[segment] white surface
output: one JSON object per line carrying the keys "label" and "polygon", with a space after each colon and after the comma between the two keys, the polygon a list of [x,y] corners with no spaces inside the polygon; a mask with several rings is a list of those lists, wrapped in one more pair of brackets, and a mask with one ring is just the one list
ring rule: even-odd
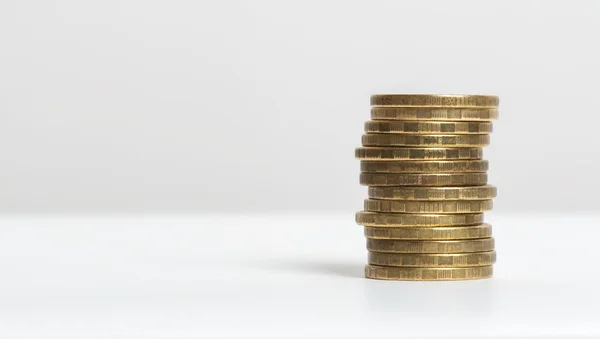
{"label": "white surface", "polygon": [[[597,134],[600,116],[595,106],[600,76],[600,1],[516,0],[490,1],[405,0],[373,1],[330,0],[326,1],[229,0],[223,1],[105,0],[1,0],[0,5],[0,165],[0,212],[198,212],[315,210],[326,211],[358,208],[364,193],[357,184],[358,164],[352,157],[369,114],[368,95],[379,92],[499,94],[501,115],[485,156],[491,164],[490,181],[501,189],[497,212],[596,211],[600,182],[588,179],[600,171],[600,149]],[[557,193],[569,197],[569,205],[556,198]]]}
{"label": "white surface", "polygon": [[489,217],[497,240],[498,261],[494,279],[468,282],[392,282],[369,280],[362,277],[366,253],[362,230],[349,215],[220,217],[6,218],[0,219],[0,338],[286,338],[487,338],[600,337],[600,303],[597,237],[591,237],[600,223],[600,217],[546,216]]}

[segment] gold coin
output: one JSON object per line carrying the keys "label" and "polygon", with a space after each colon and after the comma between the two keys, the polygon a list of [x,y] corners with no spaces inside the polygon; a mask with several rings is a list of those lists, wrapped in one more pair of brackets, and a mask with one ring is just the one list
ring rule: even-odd
{"label": "gold coin", "polygon": [[481,200],[427,201],[418,201],[380,200],[365,199],[364,204],[364,210],[373,212],[410,213],[423,213],[427,214],[436,213],[458,214],[463,213],[475,213],[488,211],[492,209],[493,205],[492,200]]}
{"label": "gold coin", "polygon": [[369,197],[374,199],[391,200],[421,200],[425,201],[438,200],[486,200],[494,198],[497,194],[497,190],[495,186],[488,185],[483,186],[443,187],[369,187],[368,192]]}
{"label": "gold coin", "polygon": [[364,129],[366,133],[416,133],[439,134],[489,134],[494,130],[491,122],[456,122],[424,121],[385,121],[379,120],[377,121],[369,121],[365,122]]}
{"label": "gold coin", "polygon": [[487,252],[464,253],[448,254],[429,254],[407,253],[387,253],[369,252],[368,257],[368,263],[372,265],[387,266],[416,267],[472,267],[493,265],[496,261],[496,251],[489,251]]}
{"label": "gold coin", "polygon": [[371,107],[371,119],[376,120],[426,120],[449,121],[486,121],[497,120],[499,116],[498,109],[492,108],[451,108],[429,107]]}
{"label": "gold coin", "polygon": [[437,281],[460,280],[469,280],[489,278],[493,275],[493,266],[468,267],[460,268],[432,268],[410,267],[390,267],[370,265],[366,265],[365,270],[365,278],[387,280],[404,280],[417,281],[430,280]]}
{"label": "gold coin", "polygon": [[402,133],[404,134],[364,134],[362,137],[362,146],[378,146],[387,147],[394,146],[437,147],[483,147],[489,145],[490,141],[490,136],[486,134],[456,135],[434,135],[412,134]]}
{"label": "gold coin", "polygon": [[487,95],[452,95],[430,94],[375,94],[371,96],[370,103],[374,106],[428,106],[451,107],[497,107],[499,104],[499,99],[497,96]]}
{"label": "gold coin", "polygon": [[370,147],[366,148],[356,148],[355,153],[355,157],[359,159],[370,160],[477,160],[482,158],[483,154],[482,148],[420,148],[376,147]]}
{"label": "gold coin", "polygon": [[360,178],[359,180],[361,185],[376,186],[477,186],[487,184],[487,173],[442,173],[444,174],[416,173],[399,174],[393,173],[360,173]]}
{"label": "gold coin", "polygon": [[403,240],[375,239],[367,238],[367,249],[372,252],[403,253],[465,253],[490,251],[494,250],[494,238],[459,240]]}
{"label": "gold coin", "polygon": [[365,227],[364,234],[366,238],[381,239],[423,240],[452,240],[471,239],[488,238],[492,236],[492,227],[489,223],[471,226],[453,226],[431,227],[402,227],[398,228],[384,227]]}
{"label": "gold coin", "polygon": [[486,172],[489,168],[489,164],[487,160],[459,160],[455,161],[360,161],[361,172],[374,173],[422,173],[426,172],[431,173],[437,173],[458,172],[462,173],[469,172]]}
{"label": "gold coin", "polygon": [[470,214],[404,214],[382,213],[376,213],[364,211],[356,212],[355,219],[357,224],[365,226],[388,227],[412,227],[417,226],[421,227],[444,226],[459,226],[476,225],[481,224],[484,220],[484,216],[482,213]]}

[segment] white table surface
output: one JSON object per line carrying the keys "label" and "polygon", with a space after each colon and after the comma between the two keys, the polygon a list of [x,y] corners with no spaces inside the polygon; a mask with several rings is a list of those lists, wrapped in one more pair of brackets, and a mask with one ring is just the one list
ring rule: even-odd
{"label": "white table surface", "polygon": [[0,338],[307,338],[543,338],[547,337],[600,338],[600,250],[600,216],[486,216],[493,225],[498,256],[494,279],[457,282],[403,282],[367,280],[363,276],[366,253],[362,229],[354,224],[353,213],[336,215],[223,216],[139,217],[5,217],[0,220]]}

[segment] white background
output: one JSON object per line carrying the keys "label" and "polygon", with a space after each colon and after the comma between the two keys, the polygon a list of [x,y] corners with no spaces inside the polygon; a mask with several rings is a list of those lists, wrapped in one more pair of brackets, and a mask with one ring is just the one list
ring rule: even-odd
{"label": "white background", "polygon": [[565,228],[585,235],[597,232],[600,218],[576,216],[490,216],[497,242],[498,261],[494,267],[494,279],[454,282],[407,282],[371,280],[363,277],[366,252],[361,228],[353,225],[352,214],[298,214],[290,216],[185,216],[181,217],[79,216],[0,217],[0,338],[113,338],[118,339],[279,338],[332,338],[497,339],[552,338],[581,339],[600,338],[600,276],[596,268],[600,258],[597,248],[597,236],[565,237]]}
{"label": "white background", "polygon": [[5,0],[0,3],[0,211],[11,213],[56,212],[194,212],[359,211],[366,191],[358,185],[359,162],[353,158],[354,147],[359,146],[363,122],[369,118],[369,94],[380,92],[497,94],[501,99],[501,116],[484,157],[490,161],[490,183],[500,187],[495,212],[597,211],[596,193],[600,185],[592,176],[600,171],[597,133],[600,113],[598,105],[600,1],[133,1],[43,1]]}
{"label": "white background", "polygon": [[[166,1],[118,0],[88,1],[0,0],[0,287],[0,338],[293,338],[316,337],[355,338],[600,338],[600,286],[597,209],[600,110],[597,99],[600,74],[600,1]],[[362,229],[354,224],[353,212],[361,209],[366,190],[358,185],[359,163],[354,157],[365,120],[369,119],[369,95],[382,92],[495,94],[501,97],[500,117],[484,157],[490,161],[490,182],[500,188],[494,211],[485,217],[493,225],[498,255],[493,280],[441,283],[389,282],[363,279],[366,251]]]}

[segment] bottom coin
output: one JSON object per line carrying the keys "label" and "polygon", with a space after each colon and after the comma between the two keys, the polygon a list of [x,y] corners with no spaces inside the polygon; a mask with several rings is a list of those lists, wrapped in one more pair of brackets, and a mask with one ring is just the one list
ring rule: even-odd
{"label": "bottom coin", "polygon": [[368,257],[368,263],[372,265],[387,266],[416,267],[431,267],[435,268],[448,267],[452,268],[463,267],[472,267],[492,265],[496,260],[496,251],[488,251],[486,252],[446,254],[431,254],[409,253],[387,253],[369,252]]}
{"label": "bottom coin", "polygon": [[404,267],[390,267],[370,265],[365,265],[365,278],[387,280],[430,280],[434,281],[453,280],[469,280],[489,278],[493,275],[493,266],[488,266],[457,268],[438,268]]}

